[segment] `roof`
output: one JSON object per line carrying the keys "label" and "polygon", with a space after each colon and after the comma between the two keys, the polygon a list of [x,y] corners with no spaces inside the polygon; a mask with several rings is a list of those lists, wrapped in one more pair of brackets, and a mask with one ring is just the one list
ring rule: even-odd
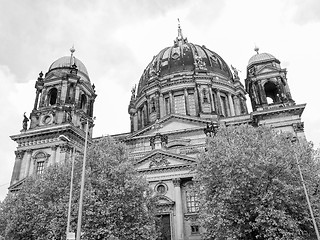
{"label": "roof", "polygon": [[254,55],[249,59],[248,66],[248,67],[254,64],[256,64],[262,62],[271,61],[273,60],[280,61],[278,60],[272,55],[268,53],[258,53]]}
{"label": "roof", "polygon": [[54,69],[58,69],[60,68],[71,67],[75,64],[78,70],[79,71],[83,73],[88,76],[88,72],[84,64],[78,59],[73,56],[65,56],[63,57],[62,57],[53,62],[49,68],[49,72],[50,71]]}

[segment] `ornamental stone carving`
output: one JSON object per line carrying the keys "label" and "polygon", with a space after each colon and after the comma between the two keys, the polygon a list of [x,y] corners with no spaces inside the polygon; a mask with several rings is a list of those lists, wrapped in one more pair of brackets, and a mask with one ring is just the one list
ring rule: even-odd
{"label": "ornamental stone carving", "polygon": [[298,123],[294,123],[293,126],[295,132],[303,132],[304,130],[304,122],[300,122]]}
{"label": "ornamental stone carving", "polygon": [[23,150],[18,150],[16,151],[15,152],[16,158],[21,160],[23,158],[25,151]]}
{"label": "ornamental stone carving", "polygon": [[71,150],[70,146],[69,146],[65,144],[59,146],[60,148],[60,152],[63,153],[69,152]]}
{"label": "ornamental stone carving", "polygon": [[190,221],[194,223],[197,223],[198,221],[198,217],[199,219],[198,214],[184,214],[184,217],[185,221]]}
{"label": "ornamental stone carving", "polygon": [[180,187],[181,179],[179,178],[174,178],[176,179],[172,179],[172,180],[174,187]]}
{"label": "ornamental stone carving", "polygon": [[164,167],[169,165],[170,163],[165,157],[159,154],[154,155],[151,159],[151,161],[149,165],[149,168],[156,167]]}

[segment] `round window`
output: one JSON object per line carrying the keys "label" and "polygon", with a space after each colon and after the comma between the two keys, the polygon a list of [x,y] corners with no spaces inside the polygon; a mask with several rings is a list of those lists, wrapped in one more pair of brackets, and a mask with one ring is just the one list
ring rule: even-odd
{"label": "round window", "polygon": [[166,191],[166,186],[162,184],[159,184],[156,189],[157,192],[161,194],[164,194]]}

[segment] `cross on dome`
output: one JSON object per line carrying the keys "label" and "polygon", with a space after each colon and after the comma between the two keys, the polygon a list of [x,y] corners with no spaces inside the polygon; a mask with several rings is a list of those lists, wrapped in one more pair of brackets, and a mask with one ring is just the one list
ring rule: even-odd
{"label": "cross on dome", "polygon": [[180,21],[178,17],[177,21],[178,19],[178,35],[175,41],[174,40],[175,45],[181,45],[187,42],[187,38],[183,38],[182,30],[180,25]]}

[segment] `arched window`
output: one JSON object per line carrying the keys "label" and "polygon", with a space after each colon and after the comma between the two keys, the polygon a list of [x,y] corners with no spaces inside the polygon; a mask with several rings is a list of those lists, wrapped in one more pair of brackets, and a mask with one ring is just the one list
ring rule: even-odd
{"label": "arched window", "polygon": [[41,152],[37,153],[34,157],[35,165],[35,169],[34,169],[36,174],[39,175],[43,173],[47,159],[48,159],[49,155],[43,152]]}
{"label": "arched window", "polygon": [[270,104],[278,102],[278,88],[276,84],[272,82],[268,81],[270,82],[267,82],[264,86],[265,92],[267,99],[268,104]]}
{"label": "arched window", "polygon": [[57,102],[57,89],[55,88],[53,88],[49,91],[48,96],[48,101],[49,105],[55,105]]}
{"label": "arched window", "polygon": [[86,94],[83,94],[81,95],[80,108],[83,110],[87,109],[86,108],[87,99],[85,95]]}
{"label": "arched window", "polygon": [[188,182],[185,187],[186,206],[188,214],[189,213],[197,213],[199,210],[199,200],[197,191],[194,188],[194,186],[192,182]]}

